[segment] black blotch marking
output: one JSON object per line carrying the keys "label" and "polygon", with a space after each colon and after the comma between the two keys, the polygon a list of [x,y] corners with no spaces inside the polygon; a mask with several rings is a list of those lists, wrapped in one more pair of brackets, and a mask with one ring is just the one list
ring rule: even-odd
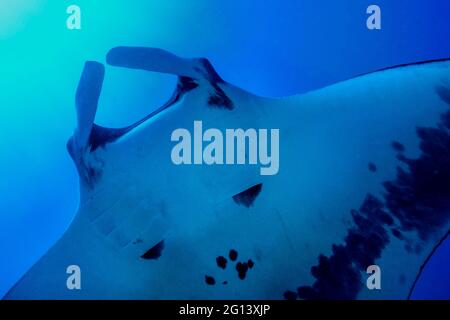
{"label": "black blotch marking", "polygon": [[250,270],[251,269],[252,269],[254,265],[254,264],[253,260],[249,259],[247,263]]}
{"label": "black blotch marking", "polygon": [[164,248],[164,240],[161,241],[151,248],[140,257],[147,260],[149,260],[158,259],[161,255]]}
{"label": "black blotch marking", "polygon": [[243,262],[238,262],[236,265],[236,271],[237,269],[239,279],[243,280],[247,277],[246,276],[248,269],[248,264],[246,262],[242,263]]}
{"label": "black blotch marking", "polygon": [[446,103],[450,105],[450,89],[444,86],[438,86],[435,88],[437,93],[442,100]]}
{"label": "black blotch marking", "polygon": [[392,229],[392,232],[393,236],[394,236],[399,239],[402,240],[404,239],[403,234],[397,229]]}
{"label": "black blotch marking", "polygon": [[205,275],[205,280],[206,284],[211,285],[215,285],[216,281],[215,280],[212,276]]}
{"label": "black blotch marking", "polygon": [[392,148],[396,151],[402,153],[400,152],[404,152],[405,148],[404,145],[397,141],[393,141],[391,144]]}
{"label": "black blotch marking", "polygon": [[216,258],[216,262],[218,266],[219,267],[223,269],[225,269],[227,264],[227,259],[225,257],[221,256],[220,256]]}
{"label": "black blotch marking", "polygon": [[220,83],[224,83],[223,79],[219,76],[207,58],[201,58],[200,61],[202,68],[196,67],[194,69],[199,72],[203,74],[205,78],[209,80],[210,83],[214,90],[215,91],[209,95],[208,100],[208,105],[211,106],[222,108],[230,110],[234,109],[234,105],[232,101],[226,94],[219,85]]}
{"label": "black blotch marking", "polygon": [[427,127],[419,127],[416,131],[421,141],[420,145],[421,155],[416,159],[405,158],[402,162],[406,165],[406,169],[397,167],[397,178],[393,181],[388,181],[383,184],[387,192],[384,197],[386,206],[392,214],[399,220],[402,232],[416,230],[422,240],[428,240],[429,236],[443,226],[450,217],[450,132],[441,121],[437,128]]}
{"label": "black blotch marking", "polygon": [[197,82],[193,79],[189,77],[181,76],[179,77],[179,81],[177,85],[177,89],[182,93],[185,93],[194,89],[198,87],[199,86]]}
{"label": "black blotch marking", "polygon": [[311,300],[348,299],[355,299],[362,285],[360,271],[365,270],[368,265],[372,265],[376,259],[380,257],[382,251],[389,241],[388,235],[385,229],[383,228],[386,212],[384,212],[382,203],[372,195],[368,194],[359,211],[353,209],[351,212],[353,219],[354,227],[350,228],[347,235],[344,240],[345,245],[333,245],[332,250],[333,254],[329,257],[322,255],[319,256],[319,265],[311,267],[311,273],[316,279],[315,283],[311,286],[300,286],[297,291],[300,298]]}
{"label": "black blotch marking", "polygon": [[296,300],[297,298],[297,293],[289,290],[287,291],[285,291],[283,295],[286,300]]}
{"label": "black blotch marking", "polygon": [[253,186],[240,193],[237,194],[232,197],[236,204],[242,205],[248,208],[252,205],[256,198],[258,196],[262,189],[262,183]]}
{"label": "black blotch marking", "polygon": [[235,261],[236,260],[238,256],[238,252],[236,250],[232,249],[231,249],[229,253],[229,257],[231,261]]}
{"label": "black blotch marking", "polygon": [[227,285],[229,283],[227,281],[223,281],[223,285]]}
{"label": "black blotch marking", "polygon": [[[317,280],[310,286],[300,286],[297,291],[299,298],[306,299],[335,300],[356,298],[363,285],[361,275],[367,266],[373,264],[376,259],[380,258],[382,252],[390,240],[386,226],[392,225],[394,216],[399,222],[399,227],[392,230],[393,235],[403,237],[401,231],[417,231],[421,242],[428,240],[432,234],[440,230],[450,218],[450,110],[441,116],[441,120],[436,127],[417,127],[417,134],[420,140],[421,155],[415,159],[409,159],[404,156],[399,159],[405,166],[397,168],[397,175],[395,180],[383,182],[385,192],[382,199],[368,194],[359,211],[352,210],[354,227],[349,229],[343,245],[332,245],[332,254],[328,257],[324,255],[319,255],[319,263],[311,268],[311,273]],[[421,251],[421,246],[404,238],[406,251],[417,254]],[[399,142],[393,142],[392,147],[398,152],[404,152],[404,147]]]}
{"label": "black blotch marking", "polygon": [[376,165],[374,163],[370,162],[368,165],[368,167],[369,171],[374,172],[378,171],[377,170],[377,168]]}
{"label": "black blotch marking", "polygon": [[210,106],[214,106],[230,110],[234,109],[234,105],[232,101],[220,87],[215,83],[211,83],[214,89],[214,93],[210,94],[209,98],[208,99],[208,105]]}

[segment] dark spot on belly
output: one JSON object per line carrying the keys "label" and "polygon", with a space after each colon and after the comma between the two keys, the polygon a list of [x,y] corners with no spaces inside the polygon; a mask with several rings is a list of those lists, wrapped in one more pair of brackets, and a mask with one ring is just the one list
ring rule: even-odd
{"label": "dark spot on belly", "polygon": [[229,283],[227,281],[223,281],[223,285],[227,285]]}
{"label": "dark spot on belly", "polygon": [[249,268],[252,269],[254,265],[254,263],[250,258],[247,263]]}
{"label": "dark spot on belly", "polygon": [[231,249],[229,253],[229,257],[231,261],[235,261],[236,260],[238,256],[238,252],[236,250],[232,249]]}
{"label": "dark spot on belly", "polygon": [[400,152],[404,152],[405,148],[404,145],[397,141],[393,141],[391,144],[392,148],[396,151],[402,153]]}
{"label": "dark spot on belly", "polygon": [[140,257],[147,260],[149,260],[158,259],[161,255],[164,248],[164,240],[161,241],[151,248]]}
{"label": "dark spot on belly", "polygon": [[206,284],[211,285],[215,285],[216,281],[215,280],[212,276],[205,275],[205,280]]}
{"label": "dark spot on belly", "polygon": [[368,167],[369,171],[374,172],[378,171],[377,170],[377,168],[376,165],[374,163],[370,162],[368,165]]}
{"label": "dark spot on belly", "polygon": [[258,196],[262,189],[262,183],[260,183],[249,188],[240,193],[237,194],[232,197],[236,204],[242,205],[248,208],[253,204],[257,196]]}
{"label": "dark spot on belly", "polygon": [[236,271],[237,269],[239,279],[243,280],[247,277],[246,276],[248,269],[248,264],[246,262],[242,263],[243,262],[238,262],[236,265]]}
{"label": "dark spot on belly", "polygon": [[296,300],[297,298],[297,293],[289,290],[285,292],[284,291],[283,297],[287,300]]}
{"label": "dark spot on belly", "polygon": [[221,256],[220,256],[216,258],[216,262],[218,266],[219,267],[223,269],[225,269],[227,264],[227,259],[225,257]]}

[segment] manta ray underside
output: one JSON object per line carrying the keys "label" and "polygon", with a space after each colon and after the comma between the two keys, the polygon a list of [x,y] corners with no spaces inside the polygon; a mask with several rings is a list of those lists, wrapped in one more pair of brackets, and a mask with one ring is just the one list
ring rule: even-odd
{"label": "manta ray underside", "polygon": [[[87,61],[81,77],[76,96],[77,127],[67,146],[80,176],[80,204],[75,219],[63,236],[6,295],[8,299],[284,299],[405,299],[409,297],[424,265],[438,245],[448,236],[450,217],[450,62],[446,60],[402,66],[368,74],[308,93],[276,100],[256,96],[223,81],[206,59],[183,59],[160,49],[119,47],[108,52],[107,63],[113,66],[168,73],[178,77],[177,87],[168,102],[145,118],[127,127],[118,129],[105,128],[94,123],[104,75],[103,64]],[[172,148],[171,133],[178,128],[192,128],[194,121],[202,121],[203,127],[224,130],[234,128],[279,128],[279,172],[275,175],[261,175],[258,166],[250,164],[232,165],[175,165],[171,159]],[[66,268],[75,264],[81,269],[81,290],[68,290]],[[381,271],[381,290],[369,290],[366,285],[367,267],[377,265]]]}

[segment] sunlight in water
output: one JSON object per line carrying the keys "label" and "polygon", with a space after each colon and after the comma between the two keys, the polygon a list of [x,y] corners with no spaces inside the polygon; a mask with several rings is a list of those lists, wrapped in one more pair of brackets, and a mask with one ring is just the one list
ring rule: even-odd
{"label": "sunlight in water", "polygon": [[33,15],[42,5],[46,0],[0,0],[0,40],[6,39],[11,37],[18,33],[26,24],[27,19]]}

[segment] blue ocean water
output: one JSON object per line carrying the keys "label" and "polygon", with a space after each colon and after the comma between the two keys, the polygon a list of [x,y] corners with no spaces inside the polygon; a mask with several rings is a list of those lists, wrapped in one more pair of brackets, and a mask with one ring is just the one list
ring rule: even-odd
{"label": "blue ocean water", "polygon": [[[373,1],[346,1],[318,0],[266,1],[232,0],[224,2],[203,0],[188,1],[100,1],[2,0],[0,4],[0,39],[2,46],[0,72],[1,149],[0,216],[0,297],[59,238],[72,219],[78,203],[78,181],[76,171],[65,149],[65,145],[75,126],[74,93],[85,60],[105,61],[105,55],[109,48],[119,45],[131,45],[161,47],[183,56],[207,56],[224,79],[254,93],[265,96],[284,96],[312,90],[359,74],[394,65],[418,61],[450,57],[450,24],[448,20],[450,2],[439,0],[422,1],[382,0],[375,2],[382,8],[382,30],[370,31],[366,28],[366,9]],[[108,126],[124,126],[149,113],[171,94],[175,80],[167,75],[108,69],[97,118],[98,123]],[[450,245],[448,240],[438,251],[427,267],[414,295],[415,298],[450,298],[450,276],[447,271],[450,260]],[[68,30],[65,24],[67,7],[75,2],[82,9],[82,30]]]}

